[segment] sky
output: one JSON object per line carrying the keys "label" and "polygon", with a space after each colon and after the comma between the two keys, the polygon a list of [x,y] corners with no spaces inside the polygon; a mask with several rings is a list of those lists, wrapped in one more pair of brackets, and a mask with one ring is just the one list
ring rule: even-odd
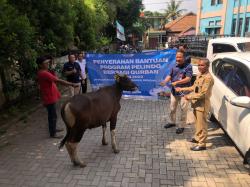
{"label": "sky", "polygon": [[[169,0],[143,0],[143,3],[145,7],[145,10],[156,11],[160,12],[164,12],[163,8],[164,9],[166,9],[168,1],[169,2],[171,1]],[[191,11],[195,13],[197,12],[197,0],[182,0],[181,9],[187,9],[187,12],[189,12]],[[178,1],[180,0],[176,0]]]}

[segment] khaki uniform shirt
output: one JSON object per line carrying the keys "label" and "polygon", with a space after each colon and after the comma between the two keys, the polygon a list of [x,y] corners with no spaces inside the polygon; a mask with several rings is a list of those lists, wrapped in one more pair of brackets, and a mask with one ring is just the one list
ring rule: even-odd
{"label": "khaki uniform shirt", "polygon": [[210,100],[212,89],[212,87],[214,83],[214,81],[210,73],[208,71],[208,73],[200,75],[198,75],[194,84],[191,88],[192,92],[188,95],[188,97],[191,101],[191,105],[195,110],[209,112],[210,108]]}

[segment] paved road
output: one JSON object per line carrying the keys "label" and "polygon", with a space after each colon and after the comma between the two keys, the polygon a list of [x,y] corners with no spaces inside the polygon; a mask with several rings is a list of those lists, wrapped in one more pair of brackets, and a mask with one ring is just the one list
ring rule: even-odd
{"label": "paved road", "polygon": [[[65,149],[61,152],[57,148],[58,141],[53,139],[48,139],[46,116],[46,111],[42,108],[38,109],[35,113],[30,116],[27,123],[20,122],[10,128],[7,134],[1,140],[5,139],[9,141],[8,145],[0,149],[0,186],[6,187],[9,186],[80,186],[124,186],[139,187],[156,186],[226,186],[250,186],[250,177],[247,171],[242,164],[242,158],[233,146],[229,139],[224,135],[223,131],[214,124],[210,124],[209,131],[208,150],[200,152],[192,152],[189,149],[192,144],[186,141],[193,135],[193,126],[188,126],[183,135],[175,135],[175,129],[166,130],[163,127],[168,118],[169,101],[145,101],[121,100],[122,108],[118,118],[117,133],[117,140],[121,152],[113,155],[110,144],[107,146],[101,146],[101,128],[96,129],[86,132],[80,144],[80,157],[87,163],[87,167],[83,169],[79,168],[74,168],[71,164]],[[59,125],[63,127],[62,121],[59,119]]]}

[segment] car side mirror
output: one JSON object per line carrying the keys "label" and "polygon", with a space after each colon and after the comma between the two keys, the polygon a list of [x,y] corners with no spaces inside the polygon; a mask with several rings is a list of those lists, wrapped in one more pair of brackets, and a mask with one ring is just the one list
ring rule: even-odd
{"label": "car side mirror", "polygon": [[230,100],[230,103],[233,105],[241,107],[248,108],[250,109],[250,97],[244,96],[238,96],[240,97],[236,97]]}

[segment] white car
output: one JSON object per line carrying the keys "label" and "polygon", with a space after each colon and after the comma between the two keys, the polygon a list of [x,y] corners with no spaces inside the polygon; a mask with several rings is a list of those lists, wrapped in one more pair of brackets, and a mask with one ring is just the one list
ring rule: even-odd
{"label": "white car", "polygon": [[[222,53],[217,55],[213,61],[210,66],[210,72],[214,79],[214,85],[212,90],[211,103],[211,113],[221,125],[233,141],[243,155],[249,155],[250,151],[248,151],[250,147],[250,52],[237,52],[235,53]],[[248,161],[250,161],[250,157],[247,157]]]}
{"label": "white car", "polygon": [[[250,38],[248,37],[226,37],[224,38],[220,38],[210,39],[208,43],[207,50],[207,56],[206,56],[209,61],[212,62],[216,56],[217,55],[221,53],[232,52],[246,52],[250,51]],[[198,68],[197,64],[192,64],[193,66],[193,74],[196,75],[198,74]]]}

